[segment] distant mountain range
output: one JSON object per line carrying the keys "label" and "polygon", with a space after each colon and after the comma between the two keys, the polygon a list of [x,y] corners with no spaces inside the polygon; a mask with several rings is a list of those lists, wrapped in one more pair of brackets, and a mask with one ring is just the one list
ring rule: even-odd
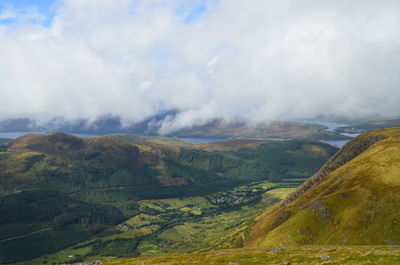
{"label": "distant mountain range", "polygon": [[89,123],[88,121],[83,119],[71,121],[69,121],[62,119],[55,119],[43,124],[37,124],[34,120],[26,118],[11,119],[0,121],[0,132],[15,132],[19,131],[24,132],[51,132],[58,131],[68,133],[106,134],[111,133],[129,133],[151,135],[156,135],[159,127],[155,127],[151,124],[156,124],[167,116],[176,114],[176,112],[166,112],[159,115],[157,115],[127,127],[123,126],[121,119],[117,117],[103,117]]}
{"label": "distant mountain range", "polygon": [[[166,136],[193,137],[198,137],[203,138],[207,137],[218,138],[243,138],[264,139],[268,138],[291,139],[308,139],[329,140],[350,139],[336,132],[326,131],[325,127],[315,124],[309,124],[300,122],[276,121],[265,123],[250,124],[244,121],[226,122],[219,120],[214,120],[203,125],[180,129],[166,134]],[[80,120],[72,122],[63,120],[54,120],[45,124],[38,125],[33,121],[29,119],[13,119],[0,122],[0,132],[53,132],[55,131],[67,133],[96,134],[125,133],[156,136],[160,134],[160,130],[162,122],[166,117],[176,116],[176,112],[166,112],[127,127],[122,125],[121,119],[114,117],[107,117],[101,118],[91,123],[85,120]]]}

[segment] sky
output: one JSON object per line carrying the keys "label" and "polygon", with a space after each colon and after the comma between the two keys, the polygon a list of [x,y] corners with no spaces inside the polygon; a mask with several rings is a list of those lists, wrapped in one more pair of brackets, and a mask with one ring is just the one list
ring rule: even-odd
{"label": "sky", "polygon": [[400,115],[400,16],[400,2],[396,0],[279,0],[52,0],[0,0],[0,120],[15,118],[30,118],[39,123],[61,118],[70,121],[85,119],[91,122],[106,116],[120,117],[124,125],[130,125],[166,111],[175,110],[178,114],[163,120],[160,133],[167,133],[182,128],[203,124],[215,119],[234,120],[241,118],[254,123],[329,115],[357,118],[376,116],[395,117]]}

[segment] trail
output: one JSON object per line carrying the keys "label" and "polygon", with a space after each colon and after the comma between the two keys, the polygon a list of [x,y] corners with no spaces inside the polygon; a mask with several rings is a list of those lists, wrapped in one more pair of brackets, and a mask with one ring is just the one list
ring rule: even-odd
{"label": "trail", "polygon": [[38,230],[30,233],[18,236],[11,237],[6,239],[0,240],[0,243],[6,242],[12,240],[25,237],[31,235],[43,232],[52,230],[52,228],[46,228],[44,229]]}

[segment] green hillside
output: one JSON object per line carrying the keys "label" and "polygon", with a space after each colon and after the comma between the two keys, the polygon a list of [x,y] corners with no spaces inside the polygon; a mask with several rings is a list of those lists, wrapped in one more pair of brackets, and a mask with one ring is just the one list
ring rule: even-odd
{"label": "green hillside", "polygon": [[249,247],[283,244],[292,245],[371,245],[400,244],[400,213],[399,209],[400,195],[400,128],[396,127],[363,134],[349,143],[329,161],[323,168],[288,197],[278,206],[257,218],[257,222],[252,229],[247,245]]}

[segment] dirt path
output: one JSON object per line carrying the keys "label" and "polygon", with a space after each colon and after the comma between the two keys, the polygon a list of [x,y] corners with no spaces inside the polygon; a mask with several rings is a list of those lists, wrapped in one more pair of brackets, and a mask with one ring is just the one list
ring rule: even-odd
{"label": "dirt path", "polygon": [[6,242],[12,240],[25,237],[31,235],[36,234],[38,233],[52,230],[52,228],[46,228],[44,229],[43,229],[36,231],[26,234],[22,235],[9,238],[1,240],[0,239],[0,243]]}

